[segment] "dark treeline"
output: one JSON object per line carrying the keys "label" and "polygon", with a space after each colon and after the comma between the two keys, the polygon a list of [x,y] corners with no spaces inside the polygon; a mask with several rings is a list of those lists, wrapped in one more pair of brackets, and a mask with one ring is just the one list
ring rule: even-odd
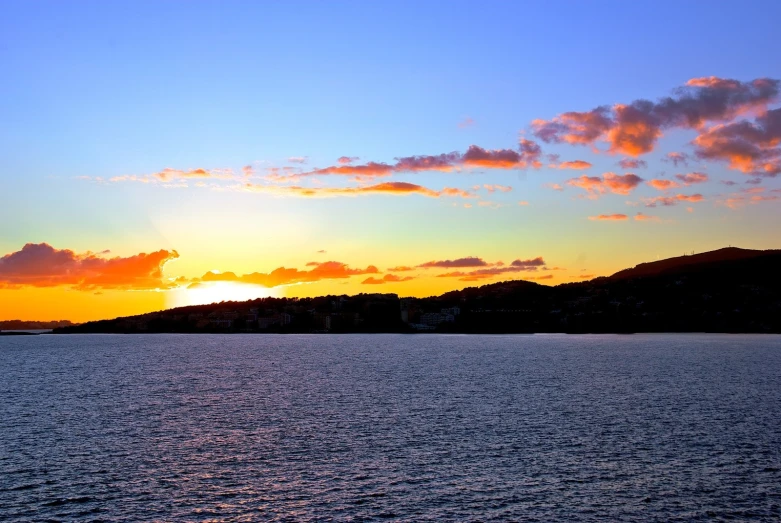
{"label": "dark treeline", "polygon": [[711,252],[642,264],[607,277],[550,287],[527,281],[510,281],[463,289],[428,298],[400,298],[394,294],[361,294],[354,296],[325,296],[314,298],[268,298],[242,302],[228,302],[179,308],[132,317],[100,321],[55,330],[60,333],[119,332],[267,332],[290,333],[315,332],[406,332],[503,333],[563,332],[578,333],[685,332],[734,332],[781,333],[781,251],[758,251],[729,248]]}

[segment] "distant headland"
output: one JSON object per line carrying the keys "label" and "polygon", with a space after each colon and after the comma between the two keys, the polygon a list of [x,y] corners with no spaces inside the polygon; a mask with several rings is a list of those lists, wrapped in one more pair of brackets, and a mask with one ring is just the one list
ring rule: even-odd
{"label": "distant headland", "polygon": [[749,250],[730,247],[709,252],[640,264],[607,277],[550,287],[522,280],[508,281],[464,289],[426,298],[401,298],[395,294],[332,295],[313,298],[265,298],[242,302],[227,302],[177,308],[135,316],[53,327],[55,333],[401,333],[428,332],[453,333],[539,333],[556,332],[579,333],[688,332],[781,333],[781,250]]}

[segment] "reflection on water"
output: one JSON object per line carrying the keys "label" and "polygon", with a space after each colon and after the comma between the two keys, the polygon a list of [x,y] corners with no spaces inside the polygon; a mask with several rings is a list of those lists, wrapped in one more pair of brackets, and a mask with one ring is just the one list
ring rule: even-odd
{"label": "reflection on water", "polygon": [[0,514],[13,521],[71,520],[150,521],[360,520],[382,517],[407,521],[606,520],[778,520],[781,508],[781,337],[664,335],[606,336],[195,335],[95,336],[14,337],[0,338]]}

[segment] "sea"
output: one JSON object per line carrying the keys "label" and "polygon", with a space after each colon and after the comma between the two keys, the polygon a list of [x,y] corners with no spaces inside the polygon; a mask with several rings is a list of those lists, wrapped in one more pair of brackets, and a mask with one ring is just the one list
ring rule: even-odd
{"label": "sea", "polygon": [[781,336],[686,334],[642,335],[198,335],[48,335],[0,338],[0,520],[21,522],[264,521],[306,522],[325,521],[781,521]]}

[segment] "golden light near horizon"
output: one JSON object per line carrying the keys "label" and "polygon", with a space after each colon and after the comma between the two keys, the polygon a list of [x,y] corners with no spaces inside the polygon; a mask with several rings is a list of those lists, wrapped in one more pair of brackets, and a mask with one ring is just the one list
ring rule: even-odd
{"label": "golden light near horizon", "polygon": [[183,288],[172,290],[167,293],[166,302],[166,307],[176,307],[196,305],[202,305],[227,301],[246,301],[260,298],[275,297],[279,295],[278,290],[267,288],[262,286],[235,282],[218,281],[216,282],[202,282]]}

